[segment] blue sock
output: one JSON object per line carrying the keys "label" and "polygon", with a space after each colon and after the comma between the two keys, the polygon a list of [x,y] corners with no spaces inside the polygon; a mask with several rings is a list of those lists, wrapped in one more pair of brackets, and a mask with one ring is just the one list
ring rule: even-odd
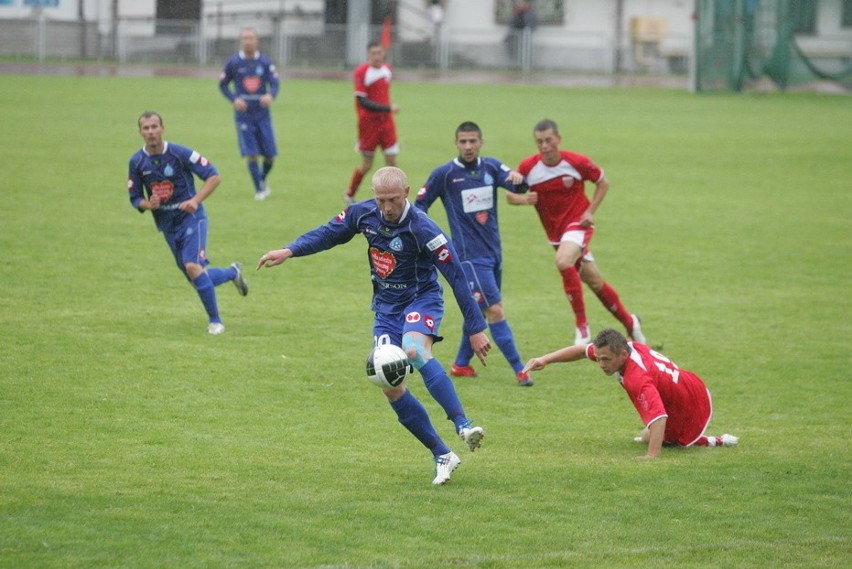
{"label": "blue sock", "polygon": [[219,315],[215,291],[215,287],[210,277],[207,272],[203,272],[192,281],[195,288],[209,317],[210,323],[221,322]]}
{"label": "blue sock", "polygon": [[441,406],[447,414],[447,418],[455,424],[457,433],[462,426],[466,426],[468,422],[463,409],[452,382],[437,359],[431,359],[419,370],[429,393]]}
{"label": "blue sock", "polygon": [[262,164],[263,169],[262,172],[262,177],[264,181],[267,178],[268,174],[271,170],[273,166],[273,161],[271,160],[264,160]]}
{"label": "blue sock", "polygon": [[248,160],[247,163],[250,174],[255,187],[255,192],[260,192],[263,188],[263,176],[260,165],[259,165],[257,160]]}
{"label": "blue sock", "polygon": [[468,366],[474,354],[469,338],[463,330],[462,333],[462,337],[454,363],[459,366]]}
{"label": "blue sock", "polygon": [[451,451],[441,439],[435,430],[424,407],[410,391],[406,390],[405,394],[400,399],[389,403],[398,416],[398,421],[426,447],[432,452],[434,456],[440,456]]}
{"label": "blue sock", "polygon": [[516,374],[523,368],[523,364],[517,350],[512,332],[506,320],[489,324],[489,328],[496,344]]}
{"label": "blue sock", "polygon": [[206,271],[210,278],[214,286],[218,286],[221,284],[235,279],[237,275],[237,271],[234,267],[220,268],[212,268],[208,267]]}

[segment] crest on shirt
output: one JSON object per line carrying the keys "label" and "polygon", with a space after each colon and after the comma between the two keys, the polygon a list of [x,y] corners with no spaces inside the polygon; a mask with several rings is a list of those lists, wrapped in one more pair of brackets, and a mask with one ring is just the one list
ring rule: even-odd
{"label": "crest on shirt", "polygon": [[403,244],[401,239],[397,236],[389,243],[389,247],[393,250],[398,252],[402,251],[403,247]]}
{"label": "crest on shirt", "polygon": [[494,180],[492,176],[491,175],[486,173],[484,177],[484,183],[487,185],[492,185],[494,184]]}
{"label": "crest on shirt", "polygon": [[243,89],[248,93],[253,94],[257,92],[260,88],[261,84],[261,80],[260,76],[248,76],[243,79]]}
{"label": "crest on shirt", "polygon": [[165,202],[169,200],[174,191],[174,186],[170,180],[164,180],[151,183],[150,187],[151,191],[151,195],[157,196],[161,202]]}
{"label": "crest on shirt", "polygon": [[396,259],[393,253],[382,251],[372,246],[369,250],[370,259],[374,270],[379,277],[383,279],[387,278],[394,271],[396,264]]}
{"label": "crest on shirt", "polygon": [[174,171],[172,167],[170,167],[172,166],[167,164],[163,171],[165,176],[170,177],[174,175]]}

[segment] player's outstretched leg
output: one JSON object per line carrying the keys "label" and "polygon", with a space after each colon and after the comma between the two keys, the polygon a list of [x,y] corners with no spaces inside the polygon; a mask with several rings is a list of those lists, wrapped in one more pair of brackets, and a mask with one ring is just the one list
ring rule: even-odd
{"label": "player's outstretched leg", "polygon": [[739,438],[733,435],[728,434],[724,434],[720,436],[701,436],[694,444],[697,446],[719,447],[724,446],[735,446],[738,444]]}

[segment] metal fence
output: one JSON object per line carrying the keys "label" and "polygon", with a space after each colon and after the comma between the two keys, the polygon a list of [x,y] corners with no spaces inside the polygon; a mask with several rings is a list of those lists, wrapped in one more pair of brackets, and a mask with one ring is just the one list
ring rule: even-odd
{"label": "metal fence", "polygon": [[[346,68],[346,45],[366,46],[367,42],[380,36],[380,27],[364,26],[353,31],[345,26],[326,24],[320,17],[294,18],[260,18],[255,15],[251,18],[204,19],[197,21],[158,20],[151,18],[123,18],[107,28],[96,23],[60,22],[43,19],[25,20],[0,20],[0,56],[13,59],[34,59],[40,61],[92,61],[126,63],[196,65],[217,65],[236,50],[239,28],[248,25],[256,27],[260,35],[262,51],[269,53],[281,68]],[[602,32],[562,34],[542,28],[534,32],[527,29],[517,35],[445,26],[436,30],[394,29],[389,59],[398,68],[449,70],[503,70],[573,72],[607,75],[622,72],[686,74],[689,49],[637,58],[629,37],[616,38]],[[689,46],[691,39],[676,38],[682,46]]]}

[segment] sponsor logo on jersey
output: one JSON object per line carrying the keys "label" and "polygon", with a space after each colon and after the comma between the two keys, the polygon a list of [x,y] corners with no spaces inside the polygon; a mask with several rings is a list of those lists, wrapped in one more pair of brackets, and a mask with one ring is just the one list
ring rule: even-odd
{"label": "sponsor logo on jersey", "polygon": [[461,191],[462,206],[464,213],[472,213],[481,211],[494,209],[494,196],[495,194],[493,185],[487,185],[474,188],[469,188]]}
{"label": "sponsor logo on jersey", "polygon": [[415,323],[420,321],[421,317],[420,313],[416,312],[412,312],[407,314],[406,315],[406,322],[409,323]]}
{"label": "sponsor logo on jersey", "polygon": [[399,237],[395,237],[389,244],[389,247],[393,250],[398,252],[403,250],[403,245],[402,241]]}
{"label": "sponsor logo on jersey", "polygon": [[[252,94],[256,93],[260,89],[261,83],[261,78],[258,76],[248,76],[243,79],[243,88],[245,92]],[[259,71],[262,73],[262,70]]]}
{"label": "sponsor logo on jersey", "polygon": [[372,266],[377,275],[382,278],[386,278],[394,271],[396,264],[396,259],[393,253],[382,251],[372,246],[369,250]]}
{"label": "sponsor logo on jersey", "polygon": [[438,235],[428,242],[427,242],[426,246],[430,251],[434,251],[447,244],[447,240],[446,236],[442,234],[438,234]]}
{"label": "sponsor logo on jersey", "polygon": [[157,196],[161,202],[165,202],[169,200],[174,191],[174,187],[171,181],[166,180],[150,183],[151,194]]}
{"label": "sponsor logo on jersey", "polygon": [[439,262],[446,263],[452,261],[452,255],[448,247],[445,246],[436,251],[436,256]]}

